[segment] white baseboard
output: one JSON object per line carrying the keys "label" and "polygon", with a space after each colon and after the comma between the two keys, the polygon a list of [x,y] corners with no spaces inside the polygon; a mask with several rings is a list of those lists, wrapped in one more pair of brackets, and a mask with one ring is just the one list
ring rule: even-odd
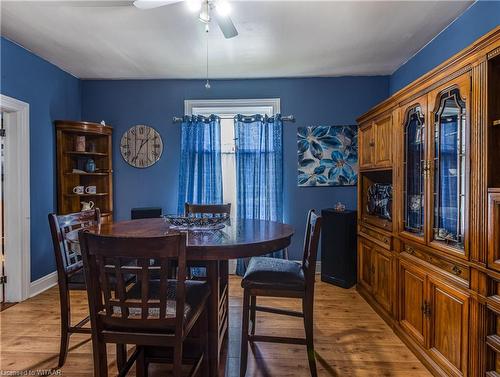
{"label": "white baseboard", "polygon": [[55,271],[34,281],[30,283],[29,292],[29,297],[31,298],[56,285],[57,283],[58,276],[57,275],[57,271]]}

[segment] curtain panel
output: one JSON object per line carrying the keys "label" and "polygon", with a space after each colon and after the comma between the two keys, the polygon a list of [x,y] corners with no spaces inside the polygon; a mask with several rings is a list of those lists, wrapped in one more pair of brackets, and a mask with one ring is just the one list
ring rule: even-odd
{"label": "curtain panel", "polygon": [[207,204],[222,203],[223,194],[222,175],[221,152],[221,135],[220,117],[213,115],[209,117],[199,116],[185,116],[181,126],[181,151],[180,172],[178,202],[178,214],[184,213],[184,205],[186,202],[198,204]]}
{"label": "curtain panel", "polygon": [[[235,120],[237,186],[237,197],[238,217],[245,219],[256,219],[282,222],[283,216],[283,156],[282,123],[280,114],[270,117],[260,115],[248,116],[236,115]],[[237,275],[243,275],[246,269],[247,260],[238,260],[237,267]],[[283,257],[282,250],[272,254],[273,257]]]}

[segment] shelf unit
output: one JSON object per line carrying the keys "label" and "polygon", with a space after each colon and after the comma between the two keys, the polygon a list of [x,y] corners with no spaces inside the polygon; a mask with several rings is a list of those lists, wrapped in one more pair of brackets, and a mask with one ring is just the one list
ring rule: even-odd
{"label": "shelf unit", "polygon": [[[487,63],[487,94],[488,105],[487,109],[488,123],[487,131],[488,145],[487,183],[488,187],[488,228],[487,265],[490,270],[500,272],[500,170],[499,162],[500,158],[500,56],[498,52],[492,55]],[[496,276],[490,279],[487,296],[487,320],[488,326],[486,341],[487,376],[496,377],[500,376],[500,279]]]}
{"label": "shelf unit", "polygon": [[[112,154],[112,134],[113,130],[111,126],[88,122],[58,120],[54,122],[56,127],[57,161],[58,198],[58,214],[66,214],[81,211],[81,201],[92,201],[101,212],[103,222],[111,222],[113,217],[113,185]],[[76,186],[96,186],[97,193],[75,194],[72,189]],[[85,136],[86,151],[75,151],[76,136]],[[85,163],[92,158],[96,165],[96,172],[85,172]]]}
{"label": "shelf unit", "polygon": [[[360,129],[358,140],[360,168],[358,183],[358,291],[435,376],[476,377],[485,376],[500,377],[500,30],[500,26],[357,119]],[[367,190],[373,183],[393,183],[392,223],[383,221],[366,213]],[[374,131],[375,124],[380,124],[378,133]]]}

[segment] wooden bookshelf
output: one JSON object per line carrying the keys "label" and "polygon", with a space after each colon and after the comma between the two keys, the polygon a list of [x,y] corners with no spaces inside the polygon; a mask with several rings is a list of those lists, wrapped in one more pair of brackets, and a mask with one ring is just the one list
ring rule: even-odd
{"label": "wooden bookshelf", "polygon": [[[57,159],[58,205],[58,214],[66,214],[81,211],[81,201],[92,201],[100,209],[103,222],[112,222],[113,216],[112,134],[113,130],[111,126],[104,126],[97,123],[60,120],[55,121],[56,129]],[[75,194],[72,189],[76,186],[96,186],[96,193]],[[85,136],[85,150],[76,150],[76,138],[80,136]],[[85,170],[86,162],[90,159],[94,160],[96,167],[96,171],[90,172]]]}

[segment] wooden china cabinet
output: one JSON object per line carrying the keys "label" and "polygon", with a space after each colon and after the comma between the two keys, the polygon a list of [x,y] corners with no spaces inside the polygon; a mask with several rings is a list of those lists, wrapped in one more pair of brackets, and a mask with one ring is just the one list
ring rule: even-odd
{"label": "wooden china cabinet", "polygon": [[[61,120],[56,120],[57,168],[58,196],[58,214],[62,215],[80,211],[82,207],[82,202],[92,203],[95,207],[100,208],[103,223],[112,222],[113,218],[113,181],[112,158],[112,127],[108,125],[105,126],[97,123]],[[83,188],[83,192],[78,192],[77,187]]]}
{"label": "wooden china cabinet", "polygon": [[358,187],[358,290],[434,374],[441,376],[500,376],[500,26],[462,51],[400,91],[359,118],[359,159],[360,171]]}

